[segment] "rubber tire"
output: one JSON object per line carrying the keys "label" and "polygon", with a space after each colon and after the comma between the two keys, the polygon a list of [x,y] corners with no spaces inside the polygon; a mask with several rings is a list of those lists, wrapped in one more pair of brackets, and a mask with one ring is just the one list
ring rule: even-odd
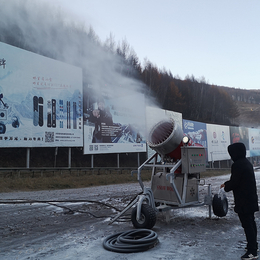
{"label": "rubber tire", "polygon": [[225,195],[222,195],[222,197],[217,194],[215,194],[213,198],[212,203],[213,212],[216,216],[221,217],[223,217],[227,215],[228,209],[228,201]]}
{"label": "rubber tire", "polygon": [[141,209],[141,220],[137,221],[136,217],[137,213],[137,207],[135,207],[132,211],[131,216],[131,220],[135,228],[150,229],[155,225],[156,221],[156,213],[155,211],[150,205],[146,204],[142,204]]}

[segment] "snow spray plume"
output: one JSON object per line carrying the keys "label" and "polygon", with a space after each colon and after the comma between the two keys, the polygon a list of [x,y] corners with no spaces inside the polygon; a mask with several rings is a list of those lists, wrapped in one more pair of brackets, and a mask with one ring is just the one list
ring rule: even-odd
{"label": "snow spray plume", "polygon": [[[144,91],[143,83],[132,78],[127,77],[120,73],[120,69],[124,63],[122,58],[114,52],[105,48],[98,40],[93,30],[87,30],[82,22],[73,20],[72,15],[65,13],[59,9],[55,9],[48,4],[41,1],[29,0],[12,0],[8,1],[4,0],[0,0],[0,41],[36,53],[82,68],[83,72],[83,86],[86,91],[83,93],[101,93],[103,97],[110,98],[124,97],[136,95],[135,102],[127,109],[132,110],[130,114],[136,114],[140,113],[140,105],[138,109],[135,104],[143,102],[140,92]],[[154,101],[146,98],[146,103],[153,105]],[[118,104],[118,107],[123,107],[124,104]],[[88,101],[83,103],[90,103],[89,99]]]}
{"label": "snow spray plume", "polygon": [[64,13],[59,9],[54,10],[51,6],[40,1],[28,0],[12,0],[8,1],[4,0],[0,0],[0,41],[4,42],[8,44],[65,62],[82,68],[84,77],[83,82],[90,84],[96,88],[105,89],[106,92],[120,95],[124,94],[128,91],[140,91],[142,87],[141,83],[135,80],[122,76],[117,70],[121,62],[120,57],[106,50],[91,35],[92,31],[87,31],[84,24],[79,21],[68,20],[68,15]]}

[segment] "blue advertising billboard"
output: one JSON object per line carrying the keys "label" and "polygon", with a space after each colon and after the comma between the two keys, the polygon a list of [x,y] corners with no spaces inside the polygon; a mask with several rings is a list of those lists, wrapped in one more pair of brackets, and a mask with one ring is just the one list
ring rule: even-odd
{"label": "blue advertising billboard", "polygon": [[207,133],[206,124],[204,123],[193,121],[183,119],[183,132],[191,139],[193,143],[198,144],[206,148],[207,148]]}

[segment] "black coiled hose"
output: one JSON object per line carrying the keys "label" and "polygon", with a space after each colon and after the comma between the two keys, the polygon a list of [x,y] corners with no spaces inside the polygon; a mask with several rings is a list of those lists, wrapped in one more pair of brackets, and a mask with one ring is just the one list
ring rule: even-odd
{"label": "black coiled hose", "polygon": [[140,252],[145,251],[153,247],[159,242],[157,234],[153,231],[148,229],[140,229],[136,230],[131,230],[124,232],[117,233],[113,235],[111,235],[104,239],[103,243],[103,247],[108,250],[111,251],[121,253],[129,253]]}

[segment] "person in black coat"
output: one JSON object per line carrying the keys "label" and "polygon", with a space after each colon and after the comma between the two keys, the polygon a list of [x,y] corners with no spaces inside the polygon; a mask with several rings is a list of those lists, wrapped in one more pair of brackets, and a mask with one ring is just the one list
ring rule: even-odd
{"label": "person in black coat", "polygon": [[247,241],[247,253],[240,258],[244,259],[256,259],[258,246],[257,241],[257,229],[255,221],[254,213],[259,210],[258,203],[258,199],[255,176],[253,167],[246,157],[246,146],[242,143],[235,143],[228,146],[228,151],[231,158],[234,162],[231,167],[231,175],[230,180],[221,185],[221,186],[226,192],[233,191],[235,206],[234,210],[238,215],[242,226],[244,230]]}

